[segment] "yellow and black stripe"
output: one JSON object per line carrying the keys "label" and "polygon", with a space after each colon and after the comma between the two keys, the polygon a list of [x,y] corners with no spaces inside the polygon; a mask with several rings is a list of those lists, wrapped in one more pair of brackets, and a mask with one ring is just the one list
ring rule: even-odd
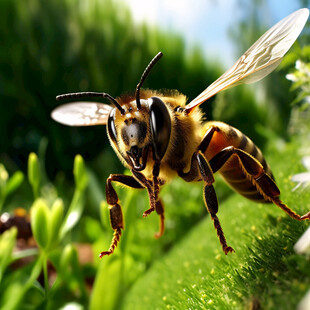
{"label": "yellow and black stripe", "polygon": [[[236,128],[220,122],[210,122],[210,125],[215,126],[219,129],[214,136],[206,153],[206,155],[209,159],[212,158],[222,150],[228,147],[232,147],[244,151],[253,158],[253,160],[263,167],[265,173],[274,180],[274,178],[270,168],[265,159],[261,151],[253,142],[253,141]],[[251,175],[246,170],[243,166],[240,159],[237,154],[233,154],[223,165],[219,170],[219,172],[228,184],[237,192],[247,198],[255,201],[268,202],[264,197],[257,187],[257,184]]]}

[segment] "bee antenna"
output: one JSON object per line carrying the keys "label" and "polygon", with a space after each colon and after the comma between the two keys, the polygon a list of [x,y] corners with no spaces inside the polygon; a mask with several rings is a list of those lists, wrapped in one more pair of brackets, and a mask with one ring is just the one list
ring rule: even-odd
{"label": "bee antenna", "polygon": [[76,93],[69,93],[56,96],[56,100],[58,101],[68,99],[75,99],[85,97],[89,97],[106,98],[120,111],[122,115],[125,114],[125,111],[116,100],[115,98],[114,98],[110,95],[106,93],[94,92],[80,92]]}
{"label": "bee antenna", "polygon": [[141,107],[140,96],[140,89],[142,86],[144,82],[150,71],[153,67],[163,55],[162,51],[161,53],[160,51],[151,61],[148,65],[143,73],[139,82],[136,88],[136,102],[138,111]]}

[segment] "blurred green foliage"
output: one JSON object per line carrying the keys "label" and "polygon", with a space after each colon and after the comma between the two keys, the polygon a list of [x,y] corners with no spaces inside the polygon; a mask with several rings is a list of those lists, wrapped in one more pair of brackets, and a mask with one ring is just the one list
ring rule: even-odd
{"label": "blurred green foliage", "polygon": [[2,212],[2,208],[7,197],[8,196],[14,193],[21,185],[24,179],[24,175],[21,171],[17,171],[11,176],[9,176],[8,172],[3,164],[0,164],[0,213]]}
{"label": "blurred green foliage", "polygon": [[69,128],[55,123],[50,117],[50,112],[56,105],[55,96],[62,93],[81,91],[104,91],[115,97],[127,92],[133,92],[145,67],[155,54],[161,50],[165,56],[145,83],[145,87],[156,89],[178,89],[192,99],[218,76],[218,67],[210,62],[207,67],[199,48],[186,52],[182,37],[175,34],[171,35],[145,25],[135,25],[127,8],[119,1],[107,0],[103,1],[95,0],[91,2],[67,0],[34,0],[22,2],[15,0],[0,2],[0,37],[2,38],[0,56],[0,100],[3,112],[0,116],[0,129],[3,134],[0,143],[0,160],[5,161],[9,169],[19,167],[25,170],[28,154],[32,151],[38,152],[40,140],[46,136],[49,142],[46,154],[46,168],[49,175],[54,176],[56,170],[69,171],[73,157],[78,151],[87,161],[99,155],[101,150],[106,149],[109,155],[111,151],[108,146],[105,125],[94,128]]}
{"label": "blurred green foliage", "polygon": [[[98,186],[88,173],[80,154],[75,157],[73,171],[75,182],[75,188],[71,202],[67,203],[52,189],[53,185],[44,183],[39,176],[44,175],[36,154],[31,153],[28,162],[28,180],[34,196],[34,201],[30,209],[30,222],[35,245],[26,239],[22,241],[23,236],[19,236],[16,242],[17,231],[14,226],[0,236],[0,248],[2,249],[0,257],[0,307],[8,310],[41,307],[45,309],[57,309],[75,301],[75,306],[84,309],[117,309],[121,304],[126,293],[136,280],[165,252],[182,240],[184,231],[189,231],[193,224],[199,222],[206,213],[201,206],[202,201],[200,184],[192,184],[190,197],[185,201],[183,196],[185,183],[180,180],[163,189],[162,194],[165,198],[165,202],[179,206],[186,204],[187,208],[173,208],[167,211],[166,229],[165,238],[155,239],[154,235],[159,225],[158,217],[154,215],[142,220],[141,215],[146,208],[148,201],[147,194],[137,195],[139,191],[117,188],[122,203],[126,230],[114,255],[99,260],[96,254],[108,248],[112,237],[107,206],[104,201],[101,205],[101,216],[97,218],[88,216],[86,211],[85,192],[90,191],[92,185]],[[1,219],[0,228],[6,226],[6,214]],[[87,278],[91,282],[91,291],[87,293]],[[24,229],[19,225],[19,231]]]}
{"label": "blurred green foliage", "polygon": [[[16,243],[17,233],[16,227],[10,227],[9,217],[6,212],[6,218],[1,217],[0,230],[7,225],[6,230],[1,236],[0,241],[1,254],[0,259],[0,308],[9,310],[33,307],[40,305],[50,309],[56,309],[67,301],[61,298],[54,300],[57,295],[62,293],[61,287],[64,282],[67,293],[73,292],[80,295],[78,299],[81,304],[87,304],[87,296],[84,280],[75,247],[71,247],[72,238],[66,236],[80,220],[85,205],[84,200],[84,194],[87,184],[87,176],[82,157],[78,154],[75,159],[73,172],[75,176],[75,191],[69,208],[65,211],[63,200],[56,196],[52,203],[48,202],[49,198],[42,189],[40,166],[36,154],[31,153],[28,162],[28,179],[34,194],[34,202],[30,210],[30,217],[31,229],[36,246],[29,244],[24,236],[19,236],[20,241],[24,238],[24,246]],[[57,272],[57,280],[50,286],[51,265]],[[15,260],[18,271],[14,272],[14,268],[4,272],[8,265],[12,265]],[[14,247],[20,248],[17,253],[12,251]],[[23,226],[19,225],[19,231],[23,231]],[[22,264],[22,259],[26,259],[26,265]]]}

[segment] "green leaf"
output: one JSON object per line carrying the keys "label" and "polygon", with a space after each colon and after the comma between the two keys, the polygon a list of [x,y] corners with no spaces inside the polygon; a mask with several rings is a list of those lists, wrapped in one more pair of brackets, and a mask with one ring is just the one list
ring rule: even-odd
{"label": "green leaf", "polygon": [[3,164],[0,164],[0,212],[2,209],[2,207],[6,197],[7,193],[7,181],[9,176],[8,173]]}
{"label": "green leaf", "polygon": [[0,282],[1,284],[2,277],[6,268],[9,264],[11,261],[12,257],[12,252],[15,245],[17,234],[17,229],[18,228],[14,227],[9,230],[5,231],[1,236],[0,234],[0,254],[1,252],[0,259]]}
{"label": "green leaf", "polygon": [[67,244],[63,250],[60,262],[60,267],[62,271],[63,276],[67,276],[65,275],[69,272],[68,267],[73,259],[74,255],[76,255],[76,251],[75,247],[71,244]]}
{"label": "green leaf", "polygon": [[36,200],[31,209],[31,226],[33,234],[34,237],[36,241],[41,249],[46,249],[48,245],[49,239],[49,222],[51,218],[50,210],[49,209],[46,203],[43,199],[39,199],[37,200]]}
{"label": "green leaf", "polygon": [[19,278],[16,278],[15,281],[10,283],[10,285],[6,286],[2,294],[0,301],[0,308],[7,310],[14,310],[25,309],[21,305],[24,300],[23,299],[27,291],[33,286],[40,274],[42,269],[42,257],[39,256],[35,263],[32,267],[30,274],[27,275],[27,278],[23,279]]}
{"label": "green leaf", "polygon": [[84,161],[81,155],[76,155],[74,162],[74,167],[73,171],[75,180],[75,183],[77,187],[80,191],[83,191],[86,187],[88,183],[88,178],[85,167]]}
{"label": "green leaf", "polygon": [[61,227],[64,213],[64,207],[63,202],[61,199],[57,199],[54,203],[51,209],[51,215],[49,225],[49,247],[53,247],[59,241],[60,227]]}
{"label": "green leaf", "polygon": [[9,177],[8,173],[6,169],[3,164],[0,164],[0,187],[4,187],[4,186],[6,183]]}
{"label": "green leaf", "polygon": [[120,272],[122,265],[122,259],[116,259],[110,256],[111,257],[104,257],[99,266],[91,296],[90,301],[89,310],[102,309],[115,309],[117,303],[119,298],[120,292],[119,290],[121,282]]}
{"label": "green leaf", "polygon": [[106,201],[102,201],[100,204],[100,218],[102,225],[105,229],[108,228],[110,228],[109,208],[109,207]]}
{"label": "green leaf", "polygon": [[83,211],[84,205],[84,192],[81,192],[77,187],[76,189],[73,198],[67,213],[63,222],[63,224],[60,231],[60,239],[62,239],[67,232],[73,228],[80,219]]}
{"label": "green leaf", "polygon": [[61,240],[67,232],[74,227],[81,217],[83,211],[84,205],[84,194],[86,187],[88,183],[88,178],[86,170],[83,159],[81,155],[76,155],[74,163],[74,167],[73,171],[76,185],[75,191],[69,208],[66,215],[61,228],[60,235]]}
{"label": "green leaf", "polygon": [[24,179],[24,174],[20,171],[16,171],[9,179],[7,183],[6,194],[8,195],[14,192],[22,183]]}
{"label": "green leaf", "polygon": [[84,192],[86,188],[88,182],[88,178],[85,167],[83,159],[80,155],[76,155],[74,163],[74,175],[76,186],[72,201],[66,215],[61,228],[60,235],[61,240],[67,232],[73,228],[80,219],[83,211],[84,205]]}
{"label": "green leaf", "polygon": [[82,295],[85,299],[87,295],[84,280],[79,262],[78,253],[76,249],[73,245],[69,244],[65,246],[62,254],[60,262],[60,272],[59,274],[62,279],[72,290],[76,295],[78,290],[79,290],[78,294]]}

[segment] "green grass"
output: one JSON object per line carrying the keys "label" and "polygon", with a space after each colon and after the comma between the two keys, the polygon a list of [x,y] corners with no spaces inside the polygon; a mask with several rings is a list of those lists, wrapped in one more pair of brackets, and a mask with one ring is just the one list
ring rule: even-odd
{"label": "green grass", "polygon": [[[301,223],[291,219],[275,206],[270,204],[258,204],[250,202],[235,194],[220,205],[220,209],[218,215],[223,227],[228,243],[235,249],[235,253],[227,255],[223,254],[214,229],[209,217],[205,218],[194,227],[178,242],[167,253],[163,253],[154,260],[150,268],[132,285],[131,289],[127,291],[121,309],[242,309],[259,305],[264,309],[294,309],[309,288],[310,279],[309,262],[305,257],[296,255],[293,251],[293,246],[309,223]],[[309,193],[290,192],[293,186],[289,179],[289,171],[298,173],[300,167],[296,149],[294,145],[290,145],[280,152],[276,153],[270,160],[282,192],[282,199],[293,209],[302,214],[308,210]],[[179,208],[187,209],[185,204]],[[167,209],[174,206],[166,206]]]}

